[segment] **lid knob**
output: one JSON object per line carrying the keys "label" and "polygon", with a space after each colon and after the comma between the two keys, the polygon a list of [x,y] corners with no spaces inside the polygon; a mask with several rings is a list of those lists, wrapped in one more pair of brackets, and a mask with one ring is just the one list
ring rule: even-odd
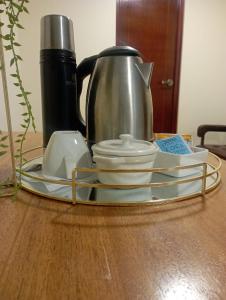
{"label": "lid knob", "polygon": [[123,147],[127,147],[131,146],[131,144],[133,140],[133,136],[129,134],[121,134],[119,137],[121,141],[122,139],[122,145]]}

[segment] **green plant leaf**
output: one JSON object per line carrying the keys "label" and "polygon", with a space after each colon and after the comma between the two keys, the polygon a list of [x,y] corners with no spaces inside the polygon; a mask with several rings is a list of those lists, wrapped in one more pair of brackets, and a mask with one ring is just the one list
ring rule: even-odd
{"label": "green plant leaf", "polygon": [[10,61],[10,66],[12,66],[14,64],[15,60],[13,57]]}
{"label": "green plant leaf", "polygon": [[20,143],[21,141],[21,139],[19,139],[15,140],[16,143]]}
{"label": "green plant leaf", "polygon": [[8,137],[8,135],[6,135],[0,138],[0,140],[1,142],[6,140]]}
{"label": "green plant leaf", "polygon": [[12,83],[16,86],[19,86],[19,83]]}
{"label": "green plant leaf", "polygon": [[6,13],[8,16],[8,17],[10,24],[14,25],[14,23],[18,20],[17,16],[12,13],[8,11],[6,11]]}
{"label": "green plant leaf", "polygon": [[7,151],[0,151],[0,156],[1,156],[7,153]]}
{"label": "green plant leaf", "polygon": [[10,40],[11,37],[10,34],[7,34],[1,37],[5,40]]}
{"label": "green plant leaf", "polygon": [[21,115],[23,116],[27,116],[29,114],[26,112]]}
{"label": "green plant leaf", "polygon": [[30,14],[29,13],[28,9],[24,6],[23,5],[23,9],[26,13]]}
{"label": "green plant leaf", "polygon": [[22,61],[22,60],[21,56],[17,55],[16,54],[17,59],[18,59]]}
{"label": "green plant leaf", "polygon": [[7,50],[11,50],[12,49],[11,45],[8,45],[3,47]]}
{"label": "green plant leaf", "polygon": [[15,2],[11,2],[14,7],[15,7],[20,11],[22,11],[22,7],[16,3]]}
{"label": "green plant leaf", "polygon": [[0,144],[0,147],[4,148],[8,148],[8,145],[2,144]]}
{"label": "green plant leaf", "polygon": [[15,45],[13,46],[20,46],[22,45],[16,42],[12,43]]}
{"label": "green plant leaf", "polygon": [[17,137],[21,137],[25,134],[18,134]]}
{"label": "green plant leaf", "polygon": [[27,126],[23,124],[21,124],[22,129],[23,128],[27,128]]}
{"label": "green plant leaf", "polygon": [[23,94],[18,94],[15,96],[19,97],[23,97]]}
{"label": "green plant leaf", "polygon": [[2,22],[0,22],[0,27],[4,26],[4,23]]}
{"label": "green plant leaf", "polygon": [[16,26],[21,29],[25,29],[24,28],[21,24],[17,23],[16,22]]}

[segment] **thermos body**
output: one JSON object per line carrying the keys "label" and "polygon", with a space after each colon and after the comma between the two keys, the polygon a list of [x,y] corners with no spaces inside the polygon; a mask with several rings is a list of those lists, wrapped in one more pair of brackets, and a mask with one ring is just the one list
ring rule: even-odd
{"label": "thermos body", "polygon": [[43,146],[46,147],[50,137],[53,132],[59,130],[76,130],[76,96],[77,92],[76,83],[76,62],[74,54],[67,50],[49,49],[45,49],[41,50],[40,59],[41,86],[42,96],[42,107],[43,129]]}
{"label": "thermos body", "polygon": [[46,147],[50,137],[53,132],[59,130],[73,130],[78,129],[76,126],[76,118],[77,114],[76,107],[77,102],[76,65],[76,61],[74,49],[74,41],[73,26],[72,22],[68,17],[60,15],[46,15],[41,20],[41,40],[40,63],[41,84],[42,98],[43,130],[43,146]]}

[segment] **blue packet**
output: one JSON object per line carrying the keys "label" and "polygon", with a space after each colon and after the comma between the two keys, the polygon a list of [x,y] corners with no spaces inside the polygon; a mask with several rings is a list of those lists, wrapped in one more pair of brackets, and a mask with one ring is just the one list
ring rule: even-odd
{"label": "blue packet", "polygon": [[177,135],[175,135],[175,136],[163,139],[157,140],[155,142],[156,144],[162,152],[167,152],[177,154],[191,154],[192,152],[192,151],[188,145],[182,137],[183,136]]}

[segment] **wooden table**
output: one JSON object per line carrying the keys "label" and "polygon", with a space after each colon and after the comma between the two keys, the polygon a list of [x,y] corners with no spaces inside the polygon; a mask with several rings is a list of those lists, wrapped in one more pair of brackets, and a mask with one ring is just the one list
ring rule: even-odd
{"label": "wooden table", "polygon": [[[45,199],[20,190],[16,201],[6,198],[0,198],[0,300],[19,299],[23,300],[68,299],[74,300],[85,299],[129,299],[146,299],[185,300],[226,299],[226,162],[222,164],[222,184],[204,198],[200,197],[179,203],[165,206],[131,207],[100,207],[68,204]],[[29,143],[35,145],[39,139],[32,137]]]}

